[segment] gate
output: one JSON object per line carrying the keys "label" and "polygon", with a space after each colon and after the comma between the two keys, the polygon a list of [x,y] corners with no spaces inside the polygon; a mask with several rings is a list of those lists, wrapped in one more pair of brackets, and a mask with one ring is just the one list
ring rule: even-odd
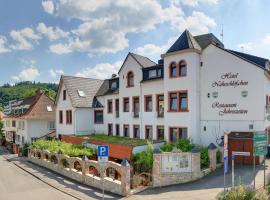
{"label": "gate", "polygon": [[[228,144],[229,154],[229,159],[231,162],[232,151],[246,152],[250,152],[250,156],[236,156],[235,159],[235,164],[253,164],[253,133],[251,132],[234,132],[230,133],[228,138],[229,140]],[[255,158],[256,164],[259,164],[259,157],[257,157]]]}

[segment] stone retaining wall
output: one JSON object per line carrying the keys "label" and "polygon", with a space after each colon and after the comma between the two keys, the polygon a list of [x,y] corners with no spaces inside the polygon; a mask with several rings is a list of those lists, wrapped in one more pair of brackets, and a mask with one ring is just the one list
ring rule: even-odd
{"label": "stone retaining wall", "polygon": [[[102,185],[104,184],[104,190],[123,196],[127,196],[130,192],[130,167],[129,162],[125,161],[120,164],[113,162],[109,161],[106,167],[106,170],[113,169],[117,174],[117,179],[114,177],[109,177],[105,175],[108,173],[103,173],[104,171],[97,161],[91,160],[84,161],[80,158],[75,158],[60,154],[51,153],[47,151],[37,150],[31,149],[29,151],[28,158],[31,162],[49,169],[62,175],[70,178],[77,181],[96,188],[102,189]],[[102,175],[104,177],[104,181],[102,184]]]}

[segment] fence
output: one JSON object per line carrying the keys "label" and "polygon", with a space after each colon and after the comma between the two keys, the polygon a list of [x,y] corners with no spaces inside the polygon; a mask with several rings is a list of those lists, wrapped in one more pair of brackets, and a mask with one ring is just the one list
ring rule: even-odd
{"label": "fence", "polygon": [[53,171],[77,181],[96,188],[102,189],[102,176],[104,176],[104,190],[107,191],[124,196],[127,196],[130,192],[130,167],[129,163],[125,160],[120,164],[113,162],[109,161],[106,167],[105,173],[103,175],[102,168],[98,162],[93,160],[89,160],[85,161],[79,158],[70,157],[65,155],[53,153],[46,151],[31,149],[29,151],[28,158],[31,162],[49,169]]}

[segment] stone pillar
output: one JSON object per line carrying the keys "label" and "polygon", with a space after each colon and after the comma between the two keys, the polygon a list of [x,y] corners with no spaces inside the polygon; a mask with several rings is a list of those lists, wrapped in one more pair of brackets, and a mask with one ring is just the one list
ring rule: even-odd
{"label": "stone pillar", "polygon": [[209,164],[209,169],[210,167],[211,171],[215,171],[216,169],[217,159],[216,161],[217,148],[215,144],[211,143],[208,147]]}
{"label": "stone pillar", "polygon": [[125,196],[126,196],[130,194],[131,183],[130,174],[130,165],[127,159],[124,159],[121,163],[121,168],[122,172],[121,177],[121,185],[122,195]]}
{"label": "stone pillar", "polygon": [[191,160],[192,158],[191,163],[192,163],[191,170],[194,175],[200,175],[201,171],[201,165],[200,152],[200,148],[198,147],[194,147],[191,151]]}
{"label": "stone pillar", "polygon": [[162,156],[161,152],[154,152],[153,157],[153,165],[152,172],[153,186],[155,187],[160,186],[162,185],[160,177],[161,168],[160,170],[161,164],[161,156]]}

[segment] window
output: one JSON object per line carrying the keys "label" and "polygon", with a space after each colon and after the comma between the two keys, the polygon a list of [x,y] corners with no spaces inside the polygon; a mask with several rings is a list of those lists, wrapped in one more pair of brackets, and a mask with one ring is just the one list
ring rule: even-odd
{"label": "window", "polygon": [[125,98],[123,98],[123,112],[129,112],[129,98],[127,97]]}
{"label": "window", "polygon": [[157,140],[164,140],[164,126],[157,126]]}
{"label": "window", "polygon": [[148,75],[149,78],[152,78],[157,77],[157,70],[155,69],[151,70],[149,70]]}
{"label": "window", "polygon": [[97,124],[102,124],[103,122],[103,111],[101,110],[95,110],[94,113],[94,122]]}
{"label": "window", "polygon": [[129,130],[130,132],[129,127],[129,125],[125,125],[123,126],[124,132],[124,137],[129,137],[130,135]]}
{"label": "window", "polygon": [[65,102],[66,98],[66,90],[63,90],[63,99]]}
{"label": "window", "polygon": [[16,121],[14,119],[12,122],[12,127],[16,127]]}
{"label": "window", "polygon": [[150,140],[154,139],[153,138],[152,130],[152,126],[145,126],[145,139]]}
{"label": "window", "polygon": [[169,105],[170,111],[177,111],[177,93],[170,93],[169,96]]}
{"label": "window", "polygon": [[113,105],[112,100],[108,100],[107,103],[107,111],[108,113],[112,113],[113,111]]}
{"label": "window", "polygon": [[6,127],[10,127],[10,121],[8,119],[6,122]]}
{"label": "window", "polygon": [[119,136],[120,134],[120,129],[119,124],[116,124],[115,127],[115,132],[116,136]]}
{"label": "window", "polygon": [[187,102],[187,92],[180,92],[179,95],[179,110],[187,110],[188,103]]}
{"label": "window", "polygon": [[25,128],[25,126],[24,121],[19,121],[18,124],[18,128],[24,130]]}
{"label": "window", "polygon": [[85,92],[81,90],[78,90],[78,93],[79,97],[85,97]]}
{"label": "window", "polygon": [[113,125],[114,124],[110,123],[108,125],[108,135],[113,135]]}
{"label": "window", "polygon": [[134,125],[133,128],[133,137],[136,138],[140,138],[140,129],[139,125]]}
{"label": "window", "polygon": [[112,81],[110,85],[110,89],[112,89],[113,90],[117,88],[117,82],[116,81]]}
{"label": "window", "polygon": [[178,92],[171,92],[168,94],[169,98],[169,111],[182,112],[187,112],[188,110],[188,95],[187,91],[182,91]]}
{"label": "window", "polygon": [[49,130],[55,130],[55,121],[50,121],[49,120],[48,125]]}
{"label": "window", "polygon": [[179,66],[179,76],[186,76],[187,74],[187,66],[185,61],[180,61]]}
{"label": "window", "polygon": [[177,77],[177,67],[175,62],[174,62],[172,63],[171,64],[169,70],[170,77]]}
{"label": "window", "polygon": [[118,119],[119,116],[119,99],[115,99],[115,114]]}
{"label": "window", "polygon": [[133,87],[134,85],[134,76],[133,72],[129,71],[131,72],[128,72],[127,77],[127,87]]}
{"label": "window", "polygon": [[139,117],[139,108],[140,110],[139,105],[140,105],[139,101],[139,97],[133,97],[133,111],[135,119],[137,117]]}
{"label": "window", "polygon": [[59,112],[59,123],[62,124],[63,122],[63,111],[61,109]]}
{"label": "window", "polygon": [[66,113],[66,124],[72,124],[72,111],[71,110],[67,110]]}
{"label": "window", "polygon": [[169,136],[170,142],[174,142],[173,143],[177,142],[178,139],[187,139],[187,128],[177,127],[172,127],[170,128],[169,129]]}
{"label": "window", "polygon": [[52,106],[47,106],[47,110],[48,112],[52,112]]}
{"label": "window", "polygon": [[22,144],[26,143],[24,141],[24,136],[22,136]]}
{"label": "window", "polygon": [[145,95],[145,112],[152,112],[152,95]]}
{"label": "window", "polygon": [[164,96],[163,94],[159,94],[156,96],[157,100],[157,105],[156,103],[157,109],[157,113],[158,117],[164,117]]}

